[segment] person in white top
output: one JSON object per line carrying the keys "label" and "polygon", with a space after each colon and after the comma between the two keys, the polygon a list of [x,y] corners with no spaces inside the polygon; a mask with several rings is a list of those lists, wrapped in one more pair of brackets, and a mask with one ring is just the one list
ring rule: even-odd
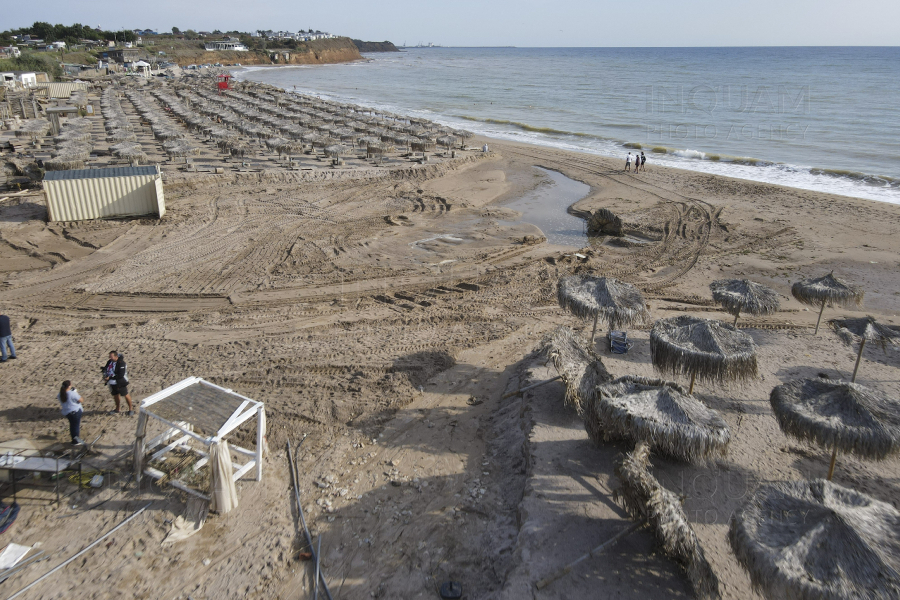
{"label": "person in white top", "polygon": [[61,383],[60,391],[57,398],[60,403],[62,415],[68,419],[72,444],[77,445],[84,444],[83,440],[79,437],[81,418],[83,414],[83,404],[82,399],[77,390],[73,389],[70,380],[66,380]]}
{"label": "person in white top", "polygon": [[632,156],[630,152],[629,152],[626,158],[625,171],[630,171],[631,169],[631,162]]}

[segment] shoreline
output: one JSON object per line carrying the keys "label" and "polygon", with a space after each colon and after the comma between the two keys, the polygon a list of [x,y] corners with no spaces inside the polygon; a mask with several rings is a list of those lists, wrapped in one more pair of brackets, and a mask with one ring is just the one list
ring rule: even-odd
{"label": "shoreline", "polygon": [[[647,172],[629,175],[616,159],[476,136],[470,145],[491,150],[431,158],[422,165],[394,157],[387,167],[353,158],[352,168],[336,169],[303,153],[294,157],[306,170],[293,169],[262,150],[246,157],[267,168],[249,172],[208,143],[198,159],[227,171],[196,173],[166,164],[166,217],[49,223],[41,192],[29,192],[0,201],[0,309],[10,316],[19,359],[1,365],[6,393],[0,399],[0,441],[25,438],[47,453],[69,449],[67,424],[54,400],[56,381],[73,380],[86,401],[82,438],[102,436],[88,462],[107,473],[107,483],[97,490],[62,481],[65,501],[53,509],[49,488],[24,491],[14,533],[18,544],[37,544],[51,556],[69,556],[80,540],[99,538],[137,507],[153,503],[135,524],[83,557],[83,567],[62,572],[30,593],[105,598],[116,588],[138,597],[294,598],[311,590],[312,570],[298,539],[294,493],[299,493],[309,527],[322,538],[322,570],[344,599],[432,596],[436,582],[461,581],[466,592],[488,600],[692,597],[680,566],[662,555],[649,532],[636,531],[598,558],[587,559],[546,591],[534,584],[633,524],[616,498],[615,464],[629,443],[593,444],[557,382],[507,399],[503,395],[558,373],[536,354],[546,336],[562,325],[587,339],[592,325],[558,306],[557,281],[579,272],[615,277],[640,287],[654,320],[687,314],[732,322],[710,299],[710,281],[746,277],[775,288],[782,306],[774,315],[740,318],[759,351],[759,376],[735,386],[698,385],[695,395],[727,422],[732,434],[727,456],[696,466],[654,455],[652,472],[667,490],[685,498],[685,511],[728,600],[761,600],[727,544],[729,517],[757,484],[824,476],[831,452],[783,435],[768,404],[772,387],[795,378],[849,379],[857,355],[826,325],[829,318],[871,314],[886,324],[900,325],[900,205],[791,188],[647,163]],[[239,506],[228,515],[211,515],[197,534],[171,545],[161,544],[188,498],[167,486],[126,487],[137,419],[106,415],[113,401],[97,372],[113,347],[126,355],[135,403],[192,375],[265,403],[268,449],[262,482],[247,477],[238,483]],[[534,190],[554,190],[539,166],[589,186],[589,193],[566,210],[579,217],[603,207],[621,217],[627,236],[593,238],[579,251],[542,242],[540,229],[514,219],[509,203]],[[866,290],[862,308],[827,309],[818,336],[813,335],[817,314],[790,296],[791,283],[831,271]],[[899,506],[900,457],[872,463],[841,453],[834,481]],[[602,333],[593,348],[611,374],[659,377],[650,364],[649,326],[629,328],[630,352],[611,355]],[[872,345],[864,351],[857,381],[892,396],[900,395],[900,349]],[[296,491],[284,448],[302,441]],[[233,443],[255,448],[256,430],[237,430]],[[148,128],[139,138],[151,156],[164,156]],[[51,569],[50,562],[35,564],[15,588]],[[139,129],[142,116],[123,99],[125,117]]]}
{"label": "shoreline", "polygon": [[[892,203],[900,203],[900,173],[896,169],[896,162],[880,164],[840,158],[827,152],[827,140],[820,135],[799,154],[791,153],[785,142],[780,143],[751,139],[749,145],[732,136],[731,141],[725,139],[728,122],[719,123],[720,138],[686,139],[649,133],[645,136],[620,128],[644,126],[644,120],[622,120],[623,125],[581,126],[553,112],[543,118],[512,105],[500,110],[483,106],[481,97],[471,98],[468,111],[461,98],[436,104],[430,103],[418,95],[406,100],[384,89],[384,82],[376,76],[369,94],[353,91],[362,89],[368,77],[360,72],[351,76],[348,85],[331,84],[341,78],[336,71],[324,71],[325,75],[312,77],[309,82],[293,81],[287,76],[266,75],[265,80],[289,90],[294,82],[304,89],[319,89],[312,94],[334,99],[432,119],[456,128],[470,129],[478,134],[510,141],[533,142],[540,145],[622,159],[639,145],[651,161],[705,173],[728,176]],[[389,65],[396,59],[384,59],[390,61],[382,66],[391,77],[402,77],[403,72]],[[604,123],[604,117],[595,115],[599,123]],[[654,114],[642,116],[653,120]],[[664,148],[666,153],[652,151]],[[472,101],[479,105],[472,110]],[[372,60],[382,60],[377,55]]]}

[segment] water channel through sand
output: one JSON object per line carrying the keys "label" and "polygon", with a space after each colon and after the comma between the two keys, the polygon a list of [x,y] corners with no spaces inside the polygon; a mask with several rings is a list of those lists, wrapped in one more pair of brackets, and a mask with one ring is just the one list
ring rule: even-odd
{"label": "water channel through sand", "polygon": [[519,198],[504,205],[523,214],[517,221],[500,221],[505,224],[510,224],[523,222],[530,223],[540,228],[551,244],[581,248],[588,244],[584,220],[566,212],[569,207],[583,198],[590,192],[590,186],[567,177],[556,171],[535,167],[549,179],[550,183],[538,186]]}

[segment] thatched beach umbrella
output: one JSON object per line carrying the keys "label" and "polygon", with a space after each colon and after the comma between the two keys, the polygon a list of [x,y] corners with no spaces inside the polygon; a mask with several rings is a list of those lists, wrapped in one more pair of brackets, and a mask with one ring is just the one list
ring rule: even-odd
{"label": "thatched beach umbrella", "polygon": [[29,137],[33,139],[44,136],[49,132],[50,124],[48,121],[41,119],[34,119],[30,120],[27,120],[19,129],[15,130],[15,137]]}
{"label": "thatched beach umbrella", "polygon": [[54,141],[58,143],[67,141],[90,142],[91,138],[91,133],[74,128],[61,131],[60,134],[54,137]]}
{"label": "thatched beach umbrella", "polygon": [[64,157],[69,160],[82,161],[86,160],[90,157],[91,147],[79,144],[66,144],[68,145],[58,147],[57,150],[52,153],[55,158]]}
{"label": "thatched beach umbrella", "polygon": [[457,141],[456,137],[452,135],[445,135],[437,138],[437,143],[445,148],[449,151],[452,147]]}
{"label": "thatched beach umbrella", "polygon": [[137,163],[144,163],[148,160],[146,154],[143,152],[140,144],[133,142],[123,142],[109,147],[114,156]]}
{"label": "thatched beach umbrella", "polygon": [[725,454],[730,440],[730,430],[720,415],[689,394],[685,389],[673,382],[634,376],[625,376],[596,387],[595,392],[585,407],[585,426],[591,439],[598,445],[616,438],[648,443],[653,450],[684,461],[696,463]]}
{"label": "thatched beach umbrella", "polygon": [[62,129],[66,130],[69,129],[75,129],[90,132],[93,128],[93,120],[82,117],[76,118],[68,118],[62,125]]}
{"label": "thatched beach umbrella", "polygon": [[793,284],[791,291],[793,296],[802,303],[814,306],[821,305],[814,334],[817,334],[823,311],[826,305],[850,307],[854,305],[859,307],[863,301],[864,291],[860,288],[850,284],[834,276],[833,271],[827,275],[817,278],[804,280]]}
{"label": "thatched beach umbrella", "polygon": [[280,137],[265,139],[265,146],[271,150],[272,150],[280,153],[278,149],[280,147],[288,141],[285,139]]}
{"label": "thatched beach umbrella", "polygon": [[859,350],[853,373],[850,382],[855,382],[863,351],[867,341],[879,342],[884,350],[886,344],[900,345],[900,327],[885,325],[876,322],[872,316],[860,318],[831,319],[830,324],[841,339],[848,345],[859,342]]}
{"label": "thatched beach umbrella", "polygon": [[276,146],[276,149],[280,155],[286,155],[289,157],[294,154],[302,153],[304,148],[304,144],[302,140],[284,139]]}
{"label": "thatched beach umbrella", "polygon": [[334,158],[338,158],[346,154],[348,150],[345,146],[338,144],[334,144],[336,145],[331,145],[324,148],[324,154],[328,157]]}
{"label": "thatched beach umbrella", "polygon": [[590,341],[593,345],[599,318],[603,320],[608,329],[618,329],[622,327],[644,324],[650,316],[641,293],[635,286],[612,278],[576,275],[560,279],[557,292],[558,301],[561,307],[569,310],[577,316],[583,318],[594,317],[594,322]]}
{"label": "thatched beach umbrella", "polygon": [[744,279],[732,279],[730,280],[717,280],[710,284],[713,300],[736,318],[732,324],[736,327],[741,311],[756,315],[776,313],[780,305],[777,294],[772,288]]}
{"label": "thatched beach umbrella", "polygon": [[108,132],[108,133],[106,138],[108,142],[116,142],[131,141],[133,142],[137,140],[136,136],[133,132],[125,130],[120,129],[116,129]]}
{"label": "thatched beach umbrella", "polygon": [[613,379],[602,362],[588,347],[583,340],[567,327],[563,326],[558,328],[545,339],[542,351],[553,363],[566,386],[565,404],[573,407],[579,415],[583,414],[585,407],[594,397],[596,387]]}
{"label": "thatched beach umbrella", "polygon": [[819,379],[803,379],[791,381],[775,387],[770,394],[770,403],[780,427],[784,433],[802,440],[814,441],[823,446],[834,448],[827,478],[832,479],[838,449],[866,459],[879,460],[900,451],[900,403],[875,390],[854,383]]}
{"label": "thatched beach umbrella", "polygon": [[769,598],[807,600],[896,599],[900,596],[900,513],[893,506],[823,479],[776,483],[763,486],[752,493],[745,504],[733,514],[728,539],[738,560],[749,573],[753,586]]}
{"label": "thatched beach umbrella", "polygon": [[720,599],[718,579],[706,558],[702,547],[685,514],[678,497],[672,492],[664,488],[649,470],[650,464],[649,460],[650,448],[646,442],[640,442],[617,466],[615,472],[622,484],[613,494],[622,501],[626,509],[634,518],[645,519],[649,522],[665,554],[677,562],[683,567],[697,597],[701,599]]}
{"label": "thatched beach umbrella", "polygon": [[426,152],[430,152],[434,150],[435,146],[434,141],[428,139],[418,138],[412,138],[410,141],[410,148],[412,152],[421,152],[424,156]]}
{"label": "thatched beach umbrella", "polygon": [[200,152],[200,148],[194,146],[185,140],[181,139],[174,140],[170,140],[163,143],[163,149],[169,156],[176,157],[185,157],[191,155],[198,155]]}
{"label": "thatched beach umbrella", "polygon": [[757,375],[757,356],[756,345],[750,336],[723,322],[685,315],[657,321],[651,330],[650,337],[651,359],[655,368],[664,373],[691,375],[689,394],[693,393],[695,378],[723,383],[735,380],[748,379]]}
{"label": "thatched beach umbrella", "polygon": [[466,143],[466,141],[474,135],[472,132],[465,130],[454,130],[453,134],[462,140],[461,146],[464,150]]}
{"label": "thatched beach umbrella", "polygon": [[65,155],[59,155],[44,161],[44,169],[48,171],[73,170],[84,168],[84,161],[77,157],[72,157]]}

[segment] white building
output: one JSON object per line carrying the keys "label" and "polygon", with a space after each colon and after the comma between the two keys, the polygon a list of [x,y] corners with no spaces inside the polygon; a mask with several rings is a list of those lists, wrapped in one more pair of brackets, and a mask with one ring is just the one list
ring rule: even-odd
{"label": "white building", "polygon": [[6,87],[11,89],[18,87],[34,87],[37,83],[36,73],[32,72],[12,71],[14,72],[4,72],[0,73],[0,82]]}
{"label": "white building", "polygon": [[205,43],[204,46],[207,51],[230,51],[245,52],[249,50],[243,43],[234,41],[226,41],[214,41]]}
{"label": "white building", "polygon": [[21,52],[18,47],[14,46],[9,46],[7,47],[0,47],[0,55],[7,57],[16,58],[21,56]]}

